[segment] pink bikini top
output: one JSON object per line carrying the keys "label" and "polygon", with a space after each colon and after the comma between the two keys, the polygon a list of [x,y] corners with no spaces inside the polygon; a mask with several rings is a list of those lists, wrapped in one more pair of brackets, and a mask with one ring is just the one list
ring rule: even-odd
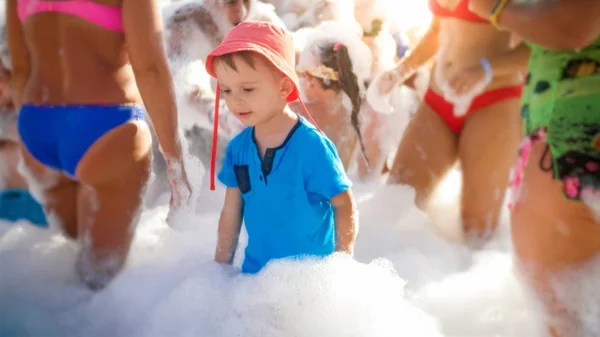
{"label": "pink bikini top", "polygon": [[18,13],[19,19],[23,22],[30,16],[34,14],[46,12],[54,12],[67,14],[77,16],[106,29],[118,32],[123,32],[123,25],[122,21],[121,8],[102,5],[89,0],[63,0],[59,1],[29,0],[18,0]]}

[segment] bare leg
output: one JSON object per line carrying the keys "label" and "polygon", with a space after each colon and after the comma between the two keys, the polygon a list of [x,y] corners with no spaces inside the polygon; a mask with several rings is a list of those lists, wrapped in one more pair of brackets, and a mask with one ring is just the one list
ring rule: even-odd
{"label": "bare leg", "polygon": [[475,112],[467,118],[459,140],[459,158],[463,174],[463,183],[461,199],[461,218],[466,241],[471,245],[478,246],[492,234],[497,225],[506,190],[508,186],[510,168],[514,164],[521,135],[521,124],[519,112],[519,100],[511,98]]}
{"label": "bare leg", "polygon": [[131,122],[112,130],[96,142],[81,160],[77,169],[77,176],[82,185],[78,195],[78,220],[81,237],[81,251],[77,261],[76,270],[84,282],[92,289],[102,289],[121,270],[125,263],[138,220],[151,166],[151,135],[147,124]]}
{"label": "bare leg", "polygon": [[395,157],[389,176],[388,183],[393,184],[406,184],[415,188],[415,201],[418,207],[423,208],[429,196],[440,181],[456,162],[458,137],[450,130],[442,119],[427,104],[423,102],[410,122],[404,134]]}
{"label": "bare leg", "polygon": [[[339,127],[345,128],[337,132],[337,140],[333,142],[335,143],[341,160],[346,170],[351,166],[353,158],[356,158],[355,154],[355,150],[357,146],[358,139],[355,132],[352,128],[350,124],[347,124]],[[359,160],[363,161],[362,155]]]}
{"label": "bare leg", "polygon": [[365,104],[362,109],[361,113],[366,115],[365,122],[362,132],[363,134],[365,146],[365,151],[370,162],[371,168],[367,166],[365,161],[359,158],[357,163],[359,176],[361,180],[378,177],[382,174],[389,152],[383,143],[388,140],[381,138],[387,136],[386,132],[385,122],[390,120],[385,116],[377,113]]}
{"label": "bare leg", "polygon": [[[48,168],[35,159],[27,150],[24,146],[21,146],[22,160],[22,172],[28,184],[29,189],[34,197],[42,204],[44,211],[49,222],[58,221],[66,235],[72,238],[76,238],[78,234],[76,206],[77,193],[79,184],[59,172]],[[51,222],[50,225],[56,225]]]}
{"label": "bare leg", "polygon": [[[524,176],[521,199],[511,218],[513,244],[517,260],[524,269],[524,278],[533,288],[544,305],[552,320],[557,320],[567,325],[554,326],[549,320],[549,329],[555,337],[572,337],[577,335],[566,333],[563,329],[580,330],[581,321],[576,316],[569,314],[566,298],[557,295],[552,285],[555,278],[567,268],[580,266],[600,252],[600,225],[590,210],[585,204],[567,200],[563,195],[561,183],[553,179],[551,172],[545,172],[540,169],[540,164],[546,144],[538,142],[533,148]],[[542,166],[550,167],[550,156],[546,156]],[[562,286],[573,287],[573,292],[577,286],[571,283]]]}
{"label": "bare leg", "polygon": [[21,153],[19,144],[17,142],[9,140],[4,140],[0,139],[0,189],[7,188],[27,188],[27,183],[23,177],[18,172],[18,165],[21,159]]}

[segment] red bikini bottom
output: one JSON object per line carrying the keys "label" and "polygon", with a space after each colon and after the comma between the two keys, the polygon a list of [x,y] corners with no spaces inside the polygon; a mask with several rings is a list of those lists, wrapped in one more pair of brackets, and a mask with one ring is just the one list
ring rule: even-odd
{"label": "red bikini bottom", "polygon": [[424,101],[443,119],[451,130],[456,133],[460,133],[467,117],[472,113],[504,100],[515,98],[520,98],[522,93],[522,86],[508,86],[485,92],[474,98],[471,105],[467,111],[467,113],[460,117],[454,115],[454,108],[453,104],[447,101],[440,95],[435,92],[430,88],[427,91],[424,97]]}

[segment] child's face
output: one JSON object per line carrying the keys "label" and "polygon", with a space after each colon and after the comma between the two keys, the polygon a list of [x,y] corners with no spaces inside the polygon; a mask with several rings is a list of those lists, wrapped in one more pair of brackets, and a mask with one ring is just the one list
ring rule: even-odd
{"label": "child's face", "polygon": [[299,75],[300,92],[302,96],[303,102],[310,103],[316,100],[316,92],[318,85],[317,81],[311,75],[304,74]]}
{"label": "child's face", "polygon": [[300,86],[300,90],[303,100],[307,103],[313,103],[311,102],[326,100],[331,98],[331,93],[334,92],[332,89],[325,89],[319,80],[315,77],[311,75],[307,74],[301,74],[299,77]]}
{"label": "child's face", "polygon": [[234,54],[233,59],[237,71],[220,61],[216,61],[214,66],[217,80],[220,86],[228,108],[245,126],[254,126],[268,121],[278,113],[282,112],[287,103],[286,98],[293,88],[293,83],[271,66],[260,56],[253,57],[253,67],[238,56]]}

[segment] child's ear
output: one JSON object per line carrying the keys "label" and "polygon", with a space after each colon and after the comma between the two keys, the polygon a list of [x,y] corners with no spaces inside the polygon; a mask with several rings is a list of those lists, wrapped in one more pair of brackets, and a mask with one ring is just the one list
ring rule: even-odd
{"label": "child's ear", "polygon": [[288,77],[283,77],[283,80],[281,86],[280,95],[281,93],[281,98],[285,100],[290,94],[294,91],[295,85]]}

